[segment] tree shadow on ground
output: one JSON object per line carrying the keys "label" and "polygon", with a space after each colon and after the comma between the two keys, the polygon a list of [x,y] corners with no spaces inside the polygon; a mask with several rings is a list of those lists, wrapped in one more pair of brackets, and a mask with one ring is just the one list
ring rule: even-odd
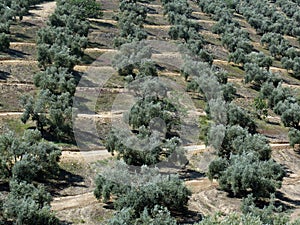
{"label": "tree shadow on ground", "polygon": [[261,88],[261,86],[253,83],[250,85],[250,88],[254,90],[259,92]]}
{"label": "tree shadow on ground", "polygon": [[246,97],[238,93],[237,93],[233,95],[237,98],[243,98],[244,99]]}
{"label": "tree shadow on ground", "polygon": [[[20,25],[23,27],[25,26],[34,27],[36,26],[36,24],[26,21],[21,21]],[[34,14],[31,15],[36,16]]]}
{"label": "tree shadow on ground", "polygon": [[[76,145],[76,142],[73,131],[70,131],[70,133],[64,135],[66,136],[62,137],[59,138],[55,136],[55,132],[51,131],[48,129],[44,129],[41,133],[43,138],[48,141],[56,143],[60,143],[71,144]],[[30,129],[36,129],[36,127],[30,127]]]}
{"label": "tree shadow on ground", "polygon": [[62,195],[58,192],[60,191],[67,188],[72,187],[82,187],[87,188],[87,186],[79,183],[85,182],[83,181],[85,180],[82,176],[75,174],[72,173],[63,169],[60,169],[59,174],[58,176],[53,179],[48,180],[45,184],[48,187],[49,191],[53,197],[57,197]]}
{"label": "tree shadow on ground", "polygon": [[180,175],[180,178],[185,180],[186,181],[194,180],[197,179],[206,177],[206,174],[204,173],[189,169],[186,169],[181,171],[179,177]]}
{"label": "tree shadow on ground", "polygon": [[74,98],[76,102],[76,105],[74,105],[74,108],[78,109],[80,113],[89,114],[95,114],[95,110],[90,109],[87,105],[90,101],[89,99],[83,97],[79,97],[78,96],[74,97]]}
{"label": "tree shadow on ground", "polygon": [[158,13],[155,8],[147,6],[146,5],[147,11],[147,13],[150,14],[158,14]]}
{"label": "tree shadow on ground", "polygon": [[88,43],[88,47],[93,48],[103,48],[107,46],[97,42],[93,42],[89,41]]}
{"label": "tree shadow on ground", "polygon": [[95,25],[96,26],[110,28],[115,27],[115,25],[108,22],[93,21],[92,20],[91,25]]}
{"label": "tree shadow on ground", "polygon": [[60,221],[60,225],[71,225],[75,223],[71,222],[63,220],[64,221]]}
{"label": "tree shadow on ground", "polygon": [[292,199],[286,196],[283,192],[279,191],[277,191],[275,195],[278,200],[278,201],[275,202],[275,206],[282,206],[282,207],[284,211],[287,210],[293,209],[300,206],[300,200],[294,199]]}
{"label": "tree shadow on ground", "polygon": [[10,77],[10,73],[4,71],[0,71],[0,80],[6,80]]}
{"label": "tree shadow on ground", "polygon": [[109,201],[107,202],[106,202],[104,206],[103,207],[103,208],[108,209],[114,210],[115,209],[114,204],[114,202],[113,201]]}
{"label": "tree shadow on ground", "polygon": [[299,144],[295,146],[294,149],[295,152],[300,155],[300,145]]}
{"label": "tree shadow on ground", "polygon": [[11,57],[18,58],[23,58],[21,59],[26,58],[24,57],[29,55],[30,54],[24,53],[24,52],[12,49],[10,49],[9,48],[8,53]]}
{"label": "tree shadow on ground", "polygon": [[80,60],[83,64],[88,65],[92,64],[96,59],[96,58],[89,56],[91,55],[84,54],[81,59],[82,60]]}
{"label": "tree shadow on ground", "polygon": [[33,38],[31,37],[30,37],[24,34],[20,33],[15,33],[14,36],[16,37],[12,37],[11,40],[12,42],[16,42],[20,41],[15,38],[19,38],[23,40],[29,40]]}
{"label": "tree shadow on ground", "polygon": [[189,210],[184,210],[186,211],[176,212],[172,211],[171,213],[176,219],[179,225],[180,224],[193,224],[201,221],[203,217],[199,212],[197,212]]}
{"label": "tree shadow on ground", "polygon": [[75,130],[75,127],[74,130],[76,133],[77,134],[76,137],[77,140],[80,140],[80,143],[74,143],[78,145],[81,150],[85,149],[86,150],[91,150],[91,146],[101,146],[101,140],[98,135],[98,133],[96,134],[92,134],[91,132],[87,132],[82,130]]}
{"label": "tree shadow on ground", "polygon": [[273,125],[280,125],[280,122],[270,121],[269,120],[265,122],[268,124]]}

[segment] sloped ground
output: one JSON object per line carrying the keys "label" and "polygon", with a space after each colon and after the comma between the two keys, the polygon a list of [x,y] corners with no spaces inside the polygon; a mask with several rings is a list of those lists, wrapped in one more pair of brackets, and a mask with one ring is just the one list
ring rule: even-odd
{"label": "sloped ground", "polygon": [[[52,208],[66,224],[105,224],[105,219],[109,218],[113,212],[109,207],[97,202],[92,193],[94,187],[93,181],[96,174],[92,163],[99,160],[105,161],[110,156],[102,150],[81,153],[73,151],[64,151],[61,164],[65,172],[63,179],[56,184],[50,184],[54,197]],[[0,115],[1,123],[17,119],[20,115],[12,112],[22,110],[16,103],[23,93],[36,91],[32,85],[33,74],[39,70],[37,66],[35,48],[35,35],[37,30],[46,24],[48,17],[55,9],[55,2],[46,2],[35,7],[31,12],[20,24],[12,27],[14,41],[11,45],[11,53],[0,56],[0,91],[2,89],[0,111],[4,111]],[[193,193],[189,203],[189,210],[204,214],[220,211],[226,213],[239,211],[240,199],[229,198],[226,193],[218,190],[218,184],[208,180],[204,173],[206,168],[199,166],[199,162],[212,159],[204,155],[202,147],[189,154],[190,162],[188,169],[197,171],[186,179],[186,183],[191,189]],[[199,11],[198,7],[190,1],[195,11],[193,14],[197,20],[204,28],[201,32],[210,43],[205,47],[213,52],[216,58],[214,63],[230,71],[230,81],[236,86],[241,97],[235,101],[246,108],[251,106],[253,98],[257,93],[248,86],[243,84],[243,71],[237,66],[227,62],[228,51],[221,46],[218,35],[212,34],[209,29],[214,22],[209,16]],[[89,68],[88,64],[112,48],[112,40],[119,33],[112,16],[118,11],[118,0],[101,0],[104,11],[104,19],[92,22],[92,28],[89,35],[90,41],[86,54],[85,62],[75,68],[82,73]],[[288,176],[284,179],[283,185],[278,194],[278,200],[285,204],[286,208],[294,210],[292,218],[300,217],[300,167],[300,153],[285,146],[273,146],[273,153],[274,159],[286,167],[289,172]],[[152,13],[145,27],[150,35],[149,39],[168,40],[168,22],[162,14],[162,9],[160,1],[154,1],[149,7]],[[270,140],[283,142],[287,140],[286,131],[280,124],[270,124],[260,121],[259,126],[261,132],[272,139]],[[110,92],[101,99],[99,111],[101,117],[106,111],[110,111],[111,105],[114,100]],[[286,71],[274,66],[273,71],[280,71],[286,85],[292,85],[296,90],[300,82],[289,76]],[[261,49],[260,44],[256,41],[260,39],[255,32],[243,18],[239,16],[241,24],[249,30],[255,48]],[[180,76],[169,67],[169,71],[163,71],[164,75],[172,78],[179,83],[183,82]],[[109,83],[110,87],[122,88],[122,83],[118,77],[114,76]],[[101,120],[99,126],[108,130],[110,121],[109,117]],[[17,129],[26,129],[22,125],[11,123],[9,127],[20,127]],[[100,135],[105,136],[107,131],[100,130]],[[297,44],[294,39],[287,37],[291,42]],[[164,57],[159,54],[155,57]],[[3,130],[7,125],[2,125]],[[274,120],[273,116],[270,120]]]}

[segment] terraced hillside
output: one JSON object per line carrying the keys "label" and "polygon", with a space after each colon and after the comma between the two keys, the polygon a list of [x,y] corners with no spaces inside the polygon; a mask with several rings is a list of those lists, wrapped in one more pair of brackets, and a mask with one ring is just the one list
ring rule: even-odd
{"label": "terraced hillside", "polygon": [[[272,158],[284,168],[287,173],[282,182],[282,186],[276,191],[275,204],[281,205],[292,221],[300,217],[300,174],[299,133],[294,134],[295,146],[291,148],[289,134],[290,130],[299,130],[300,114],[297,109],[289,114],[284,114],[299,102],[300,83],[298,74],[299,43],[297,30],[292,28],[298,25],[298,18],[286,10],[282,1],[271,2],[264,0],[259,0],[259,4],[267,4],[272,13],[266,9],[255,17],[247,11],[258,12],[255,4],[231,5],[218,0],[210,1],[187,1],[192,10],[190,21],[198,26],[197,32],[203,40],[198,59],[227,74],[227,85],[234,89],[230,103],[240,107],[255,123],[257,133],[265,136],[270,143],[272,150]],[[123,36],[117,19],[120,9],[118,0],[100,0],[103,13],[102,18],[89,18],[90,28],[88,34],[88,42],[81,60],[73,67],[73,73],[78,74],[81,79],[76,89],[74,101],[81,104],[73,119],[76,142],[60,140],[45,135],[45,138],[56,144],[62,151],[60,162],[61,172],[58,178],[42,182],[53,197],[51,208],[63,224],[107,224],[107,219],[111,218],[115,212],[112,202],[113,196],[107,204],[97,200],[93,193],[96,186],[95,178],[99,170],[116,161],[117,157],[108,152],[105,146],[111,127],[117,127],[131,104],[131,91],[126,86],[128,77],[121,76],[113,66],[113,58],[120,48],[114,46],[116,38]],[[159,78],[175,83],[177,88],[184,91],[185,95],[191,102],[182,104],[191,106],[188,112],[189,122],[197,125],[197,132],[185,136],[184,148],[189,162],[178,172],[185,184],[192,192],[188,202],[188,210],[184,213],[173,213],[180,224],[190,224],[201,221],[201,217],[219,212],[223,215],[240,212],[242,198],[228,193],[221,189],[217,179],[209,179],[207,175],[209,163],[218,156],[211,146],[206,146],[206,125],[213,121],[207,109],[208,101],[206,94],[192,87],[193,81],[192,76],[185,78],[182,68],[186,63],[179,46],[191,40],[196,42],[198,37],[185,39],[184,34],[168,32],[178,25],[169,21],[171,16],[166,13],[164,1],[155,0],[150,2],[139,3],[147,8],[146,18],[141,29],[145,31],[145,41],[154,49],[150,58],[155,62]],[[27,93],[37,96],[42,89],[35,86],[34,75],[42,70],[39,66],[37,51],[37,31],[46,26],[49,18],[56,8],[56,2],[50,1],[33,6],[22,21],[14,22],[11,26],[11,41],[9,51],[0,54],[0,121],[1,134],[13,129],[20,136],[24,130],[35,128],[36,124],[32,119],[23,124],[21,119],[24,109],[19,99]],[[283,91],[284,87],[289,93],[286,98],[277,97],[286,105],[276,107],[271,101],[276,102],[276,96],[270,99],[273,94],[272,90]],[[272,62],[260,65],[264,59],[256,59],[254,55],[260,52]],[[221,20],[222,10],[231,13],[226,20]],[[263,96],[264,87],[272,83],[271,91]],[[285,24],[294,22],[287,31],[281,32]],[[299,2],[287,1],[299,9]],[[264,27],[258,21],[267,21]],[[288,119],[298,122],[295,126]],[[267,33],[273,34],[268,40]],[[270,30],[264,30],[266,25]],[[280,37],[274,35],[282,33]],[[275,39],[280,41],[274,44]]]}

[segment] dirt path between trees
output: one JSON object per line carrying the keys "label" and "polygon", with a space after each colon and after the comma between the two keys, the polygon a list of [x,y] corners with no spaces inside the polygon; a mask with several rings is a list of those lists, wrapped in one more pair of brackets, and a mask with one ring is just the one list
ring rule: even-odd
{"label": "dirt path between trees", "polygon": [[[68,209],[81,208],[93,204],[95,204],[99,201],[94,197],[93,192],[87,191],[87,193],[72,196],[60,197],[56,197],[51,204],[52,210],[57,211]],[[62,160],[78,160],[82,161],[83,160],[87,163],[91,163],[103,159],[111,157],[111,154],[105,150],[97,150],[95,151],[84,151],[78,152],[64,151],[62,155]],[[203,194],[207,192],[211,192],[212,190],[216,188],[217,184],[218,183],[212,182],[205,178],[206,179],[187,181],[187,185],[194,189],[196,188],[198,192]],[[192,145],[184,147],[188,154],[194,154],[202,152],[208,148],[204,145]],[[271,144],[272,148],[280,149],[289,148],[289,144],[286,143],[282,144]],[[298,215],[298,211],[295,211],[292,216]],[[209,201],[204,201],[208,204]],[[289,181],[287,180],[285,183]],[[216,207],[210,206],[214,208]]]}
{"label": "dirt path between trees", "polygon": [[[84,194],[73,195],[62,197],[56,197],[51,204],[52,210],[59,211],[81,208],[91,205],[99,204],[89,186],[83,189]],[[95,149],[91,151],[82,151],[78,152],[78,149],[74,151],[70,150],[64,150],[62,154],[62,160],[78,160],[84,162],[85,164],[95,162],[95,161],[107,158],[112,155],[108,152],[104,149]],[[197,186],[199,190],[200,198],[193,201],[203,205],[207,204],[209,207],[216,208],[212,203],[219,197],[211,194],[217,193],[216,188],[216,183],[209,182],[207,178],[206,178],[202,180],[193,180],[189,182],[193,187]],[[39,20],[46,22],[48,18],[54,11],[56,6],[56,2],[47,2],[37,6],[36,9],[30,10],[32,15],[25,17],[24,20],[29,22]],[[104,112],[97,114],[79,114],[78,117],[91,118],[107,118],[120,117],[121,113]],[[206,145],[191,145],[184,147],[189,154],[201,153],[206,150]],[[17,64],[24,64],[37,63],[37,61],[13,60],[0,60],[0,63]],[[111,52],[116,51],[113,49],[87,48],[84,52]],[[278,149],[289,148],[289,143],[271,143],[271,147],[274,149]],[[145,25],[145,28],[160,29],[169,29],[171,25]],[[22,112],[1,112],[0,116],[18,116],[22,115]],[[23,45],[34,46],[34,43],[12,43],[12,46]],[[109,23],[116,25],[116,21],[112,20],[98,20],[98,22]],[[208,20],[200,20],[197,22],[208,23],[215,23],[214,21]],[[75,66],[75,69],[85,69],[90,66]],[[176,76],[181,74],[169,72],[171,73],[162,73],[165,75],[169,75]],[[229,64],[227,61],[215,60],[221,63]],[[192,12],[195,14],[201,14],[206,15],[201,12]],[[153,5],[153,7],[160,7],[162,6]],[[297,216],[297,211],[293,214]],[[27,84],[19,84],[23,86]],[[276,68],[270,68],[275,70]]]}
{"label": "dirt path between trees", "polygon": [[56,5],[56,1],[50,1],[52,2],[47,2],[36,5],[35,8],[30,10],[30,15],[28,16],[24,16],[23,21],[32,21],[37,20],[48,21],[48,17],[55,11]]}
{"label": "dirt path between trees", "polygon": [[72,196],[60,197],[54,198],[52,202],[51,201],[51,206],[52,210],[56,211],[60,211],[68,209],[80,208],[83,207],[93,204],[97,203],[98,201],[94,196],[92,192],[90,192],[86,193]]}

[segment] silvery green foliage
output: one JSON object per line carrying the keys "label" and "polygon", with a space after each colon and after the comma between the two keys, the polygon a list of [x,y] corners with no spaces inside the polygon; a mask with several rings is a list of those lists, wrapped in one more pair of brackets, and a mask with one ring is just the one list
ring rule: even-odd
{"label": "silvery green foliage", "polygon": [[57,6],[54,13],[49,17],[49,26],[54,27],[62,27],[66,28],[70,30],[75,34],[77,34],[81,36],[87,36],[89,28],[89,23],[87,20],[88,16],[84,12],[86,8],[81,6],[78,6],[75,1],[67,1],[63,0],[58,2]]}
{"label": "silvery green foliage", "polygon": [[207,102],[208,102],[206,111],[214,122],[218,124],[227,124],[227,105],[226,101],[231,101],[234,97],[236,90],[232,85],[228,84],[226,78],[221,78],[224,71],[220,71],[217,67],[211,67],[206,63],[194,61],[188,56],[185,56],[185,62],[181,68],[182,72],[186,79],[190,79],[193,87],[191,88],[203,94]]}
{"label": "silvery green foliage", "polygon": [[127,43],[129,44],[124,44],[121,46],[119,51],[115,56],[112,62],[113,67],[117,70],[120,75],[127,76],[133,76],[134,79],[137,75],[134,71],[134,69],[139,69],[144,67],[141,66],[143,66],[145,62],[149,61],[152,55],[152,51],[151,47],[147,45],[148,44],[144,41],[137,41],[139,42]]}
{"label": "silvery green foliage", "polygon": [[4,52],[8,50],[10,46],[10,27],[13,20],[16,20],[16,17],[19,16],[19,19],[22,20],[23,16],[27,13],[31,5],[36,3],[33,1],[21,1],[15,0],[9,1],[1,0],[0,3],[0,52]]}
{"label": "silvery green foliage", "polygon": [[160,205],[172,210],[181,210],[185,209],[189,197],[191,193],[185,186],[183,182],[175,175],[162,175],[157,168],[150,168],[146,166],[139,167],[137,171],[132,167],[130,167],[121,161],[117,161],[115,167],[111,168],[111,166],[97,177],[96,182],[96,188],[94,193],[97,198],[107,202],[113,194],[118,197],[114,204],[115,208],[120,211],[130,208],[132,209],[132,218],[138,218],[145,209],[154,209],[156,205]]}
{"label": "silvery green foliage", "polygon": [[70,54],[80,57],[83,55],[83,49],[87,47],[88,42],[87,37],[82,36],[76,33],[74,35],[74,32],[68,28],[64,27],[54,27],[48,26],[43,28],[38,31],[37,42],[37,44],[44,44],[49,45],[49,47],[55,43],[61,46],[67,46],[70,50]]}
{"label": "silvery green foliage", "polygon": [[300,115],[299,116],[300,105],[297,103],[293,103],[291,104],[290,104],[288,109],[282,113],[281,118],[282,121],[285,126],[290,127],[294,127],[298,129],[299,129]]}
{"label": "silvery green foliage", "polygon": [[[262,208],[257,207],[255,203],[257,199],[253,197],[252,193],[242,200],[241,210],[244,215],[248,215],[248,214],[259,217],[260,221],[262,221],[263,224],[280,225],[290,224],[294,224],[294,223],[289,223],[289,216],[284,213],[283,214],[282,206],[276,207],[275,204],[275,194],[271,194],[271,197],[268,203],[268,205],[266,205]],[[295,225],[296,224],[300,223],[296,221],[295,221]]]}
{"label": "silvery green foliage", "polygon": [[25,15],[29,13],[29,11],[30,7],[41,2],[42,1],[36,0],[13,0],[9,1],[1,0],[0,3],[0,19],[1,23],[9,22],[12,20],[16,20],[16,16],[17,18],[18,16],[21,21]]}
{"label": "silvery green foliage", "polygon": [[262,52],[251,52],[251,53],[247,55],[247,62],[256,64],[260,67],[267,68],[265,69],[269,70],[269,68],[272,64],[273,60],[273,58],[269,56],[267,56]]}
{"label": "silvery green foliage", "polygon": [[7,51],[9,49],[10,43],[9,35],[5,33],[0,33],[0,51]]}
{"label": "silvery green foliage", "polygon": [[280,80],[278,77],[278,75],[274,74],[266,69],[264,68],[259,67],[259,65],[255,63],[246,63],[244,66],[246,75],[245,76],[245,83],[249,83],[253,81],[258,85],[260,86],[264,83],[267,82],[271,82],[276,85],[278,84]]}
{"label": "silvery green foliage", "polygon": [[73,75],[69,72],[67,68],[51,66],[44,71],[42,71],[38,73],[34,76],[34,83],[36,87],[43,89],[48,89],[52,94],[56,95],[60,95],[63,93],[68,93],[73,94],[75,91],[76,86],[76,82]]}
{"label": "silvery green foliage", "polygon": [[168,20],[172,25],[169,31],[169,36],[173,39],[183,39],[184,43],[180,45],[181,51],[186,53],[190,55],[191,57],[201,61],[208,62],[211,66],[213,61],[213,57],[210,53],[203,49],[205,42],[204,38],[199,34],[200,25],[191,19],[192,17],[192,13],[193,9],[189,5],[188,1],[183,1],[177,0],[179,1],[163,1],[164,14],[168,16]]}
{"label": "silvery green foliage", "polygon": [[294,128],[290,128],[288,135],[289,137],[290,144],[293,148],[296,144],[300,144],[300,131]]}
{"label": "silvery green foliage", "polygon": [[139,3],[136,1],[131,1],[121,0],[119,6],[118,23],[120,30],[119,37],[118,37],[114,39],[114,43],[115,47],[119,47],[123,45],[124,44],[136,41],[140,41],[146,38],[147,34],[145,30],[143,29],[143,25],[146,19],[147,15],[147,8],[143,5]]}
{"label": "silvery green foliage", "polygon": [[[127,164],[140,166],[145,164],[152,165],[163,161],[172,164],[182,161],[184,158],[180,140],[176,137],[177,131],[180,132],[181,119],[184,114],[182,104],[179,104],[180,97],[176,99],[172,93],[170,96],[171,88],[166,85],[163,80],[156,77],[149,76],[134,80],[128,86],[136,98],[134,103],[118,126],[112,129],[106,141],[106,147],[111,154],[118,153],[118,158],[122,158]],[[175,162],[169,162],[173,160]]]}
{"label": "silvery green foliage", "polygon": [[[71,93],[67,92],[63,92],[59,94],[53,93],[48,89],[42,89],[38,96],[35,100],[30,96],[26,95],[21,99],[21,103],[25,109],[25,110],[22,116],[22,122],[26,123],[30,118],[36,122],[37,129],[38,129],[43,133],[46,129],[58,139],[67,139],[72,131],[71,129],[72,121],[72,97]],[[67,87],[68,85],[66,82],[65,84]]]}
{"label": "silvery green foliage", "polygon": [[35,85],[41,89],[35,99],[31,96],[23,96],[21,100],[21,105],[25,108],[24,113],[21,119],[25,123],[30,119],[36,122],[36,127],[43,133],[46,131],[58,140],[70,140],[72,137],[72,111],[73,95],[75,91],[76,82],[72,70],[83,55],[83,51],[87,46],[87,37],[89,26],[87,19],[87,12],[91,12],[92,16],[96,16],[95,11],[99,10],[99,5],[93,0],[85,0],[84,3],[76,0],[62,0],[57,2],[57,6],[54,13],[49,18],[49,22],[47,27],[43,28],[38,32],[37,45],[37,58],[40,66],[45,70],[37,74],[34,78]]}
{"label": "silvery green foliage", "polygon": [[209,117],[217,124],[227,124],[227,120],[229,116],[227,110],[228,112],[228,105],[222,98],[218,98],[216,99],[212,99],[208,101],[208,107],[207,111],[209,112]]}
{"label": "silvery green foliage", "polygon": [[145,165],[141,166],[139,170],[134,170],[122,160],[118,160],[111,163],[113,163],[114,164],[108,166],[112,169],[104,169],[102,173],[101,171],[101,176],[111,181],[112,182],[118,183],[119,182],[123,185],[132,187],[137,188],[151,184],[154,184],[160,182],[166,181],[171,177],[164,175],[162,175],[157,167],[152,168]]}
{"label": "silvery green foliage", "polygon": [[[240,155],[231,155],[227,163],[223,158],[218,160],[223,160],[221,164],[214,162],[210,164],[209,170],[209,174],[210,178],[217,178],[219,182],[220,188],[236,196],[247,196],[250,192],[254,196],[258,198],[263,197],[269,198],[271,193],[275,193],[276,189],[281,187],[281,183],[284,176],[285,172],[282,167],[271,159],[267,161],[262,161],[252,152],[248,153],[243,153]],[[215,168],[217,165],[217,169]]]}
{"label": "silvery green foliage", "polygon": [[[257,157],[262,160],[266,160],[270,159],[271,155],[271,148],[269,144],[267,139],[262,135],[258,134],[251,134],[245,129],[237,125],[233,126],[228,126],[226,127],[222,125],[217,125],[219,126],[214,126],[210,128],[209,134],[212,145],[217,151],[218,155],[225,158],[229,158],[231,154],[240,154],[252,152],[252,153],[256,154]],[[218,139],[222,138],[221,144]]]}
{"label": "silvery green foliage", "polygon": [[230,52],[234,52],[238,50],[238,49],[242,49],[245,54],[248,54],[252,51],[253,47],[250,43],[249,40],[249,33],[243,30],[238,28],[234,28],[233,32],[227,31],[223,34],[221,39],[223,46],[225,46]]}
{"label": "silvery green foliage", "polygon": [[196,225],[241,225],[239,224],[248,225],[265,225],[260,220],[258,216],[254,216],[250,214],[244,215],[240,215],[236,213],[232,213],[232,214],[225,216],[220,215],[222,214],[216,214],[205,218],[199,223],[193,224]]}
{"label": "silvery green foliage", "polygon": [[[208,63],[203,62],[195,61],[187,55],[185,55],[184,62],[183,66],[182,66],[181,70],[187,80],[189,77],[196,85],[196,90],[204,94],[205,97],[208,102],[211,100],[215,101],[218,99],[223,100],[224,98],[223,85],[219,83],[220,79],[220,73],[221,73],[219,69],[215,67],[210,67]],[[226,82],[224,84],[228,82],[226,80]],[[225,118],[226,120],[226,115]]]}
{"label": "silvery green foliage", "polygon": [[112,130],[106,142],[106,149],[113,154],[117,151],[117,156],[120,160],[122,158],[126,163],[130,165],[141,166],[145,164],[148,165],[153,165],[162,162],[168,163],[171,167],[178,164],[182,166],[182,162],[186,162],[186,158],[184,156],[184,152],[180,146],[181,143],[179,139],[175,137],[166,139],[164,132],[153,131],[149,132],[150,131],[143,126],[139,128],[139,133],[137,136],[133,135],[127,130],[120,129],[116,129]]}
{"label": "silvery green foliage", "polygon": [[67,68],[70,70],[79,62],[79,58],[75,55],[71,55],[71,49],[64,45],[60,45],[56,43],[52,44],[54,45],[41,44],[37,46],[37,59],[39,63],[39,66],[44,68],[44,69],[52,65],[58,67],[62,67]]}
{"label": "silvery green foliage", "polygon": [[[22,119],[23,123],[27,122],[30,117],[37,122],[37,128],[43,132],[45,128],[60,139],[66,138],[70,134],[71,128],[72,96],[75,90],[76,83],[74,79],[74,75],[69,72],[76,64],[83,53],[83,48],[87,47],[87,38],[82,34],[86,31],[81,30],[77,30],[75,20],[72,16],[78,15],[77,20],[84,22],[85,18],[83,18],[78,7],[67,1],[60,1],[55,12],[50,18],[50,25],[42,29],[38,32],[37,49],[38,59],[40,66],[44,67],[46,71],[36,74],[35,79],[35,85],[42,89],[39,94],[36,100],[27,96],[22,99],[21,102],[25,109]],[[67,20],[61,21],[62,17],[66,15],[69,16]],[[74,26],[69,27],[67,23],[73,23]],[[85,28],[80,25],[81,29]],[[68,10],[65,9],[69,6]]]}
{"label": "silvery green foliage", "polygon": [[262,45],[264,45],[268,48],[270,52],[273,57],[277,58],[281,56],[285,56],[285,52],[289,49],[290,45],[288,41],[284,39],[282,35],[277,33],[267,33],[262,36],[261,41],[260,41]]}
{"label": "silvery green foliage", "polygon": [[285,87],[282,86],[282,83],[278,83],[280,84],[276,87],[273,87],[275,86],[271,83],[267,82],[262,85],[262,87],[260,93],[262,97],[267,99],[268,101],[268,105],[272,110],[279,102],[293,97],[289,88]]}
{"label": "silvery green foliage", "polygon": [[232,101],[236,98],[237,90],[232,83],[227,83],[222,85],[222,90],[224,99],[226,102],[230,102]]}
{"label": "silvery green foliage", "polygon": [[42,140],[41,136],[39,132],[35,130],[35,131],[27,130],[20,139],[18,138],[11,132],[0,136],[0,149],[1,153],[0,162],[0,168],[1,178],[5,179],[13,177],[18,180],[24,180],[30,182],[34,179],[41,179],[46,176],[56,173],[59,167],[57,161],[61,153],[61,151],[54,146]]}
{"label": "silvery green foliage", "polygon": [[266,137],[260,134],[248,134],[245,136],[240,136],[233,140],[232,143],[233,152],[236,153],[240,154],[252,152],[257,155],[257,157],[261,160],[269,160],[271,157],[271,148]]}
{"label": "silvery green foliage", "polygon": [[101,4],[95,0],[68,0],[71,4],[72,5],[77,7],[80,11],[80,16],[84,17],[85,18],[100,18],[103,14],[103,12],[101,10]]}
{"label": "silvery green foliage", "polygon": [[240,64],[244,65],[247,61],[246,56],[247,54],[244,49],[240,48],[237,48],[235,51],[230,53],[228,57],[228,61],[230,62],[234,62],[236,64]]}
{"label": "silvery green foliage", "polygon": [[216,150],[222,149],[221,148],[225,135],[226,128],[223,124],[219,124],[217,125],[212,125],[209,130],[208,137],[209,141],[210,140],[209,144]]}
{"label": "silvery green foliage", "polygon": [[177,224],[176,220],[172,217],[171,217],[170,213],[167,209],[167,208],[156,205],[155,205],[154,209],[148,210],[146,207],[142,213],[141,213],[139,218],[132,218],[133,216],[133,212],[132,208],[125,208],[115,214],[114,217],[109,220],[108,224],[111,225],[122,225],[126,224],[135,225],[175,225]]}
{"label": "silvery green foliage", "polygon": [[145,165],[140,167],[140,171],[135,170],[131,171],[129,166],[122,160],[116,161],[106,169],[104,168],[98,176],[96,180],[96,188],[94,193],[97,198],[103,198],[104,202],[108,200],[110,196],[110,193],[119,195],[123,195],[127,193],[131,188],[138,188],[145,185],[155,184],[160,182],[167,181],[170,177],[161,175],[158,168],[151,168]]}
{"label": "silvery green foliage", "polygon": [[235,103],[230,103],[228,107],[228,113],[227,111],[228,119],[228,125],[234,126],[232,125],[238,125],[244,128],[248,129],[249,132],[253,134],[254,133],[256,132],[256,125],[254,121],[251,117],[249,113],[240,107],[234,104]]}
{"label": "silvery green foliage", "polygon": [[193,225],[242,225],[240,224],[247,225],[299,225],[300,221],[298,220],[291,222],[289,222],[289,220],[287,216],[281,214],[277,215],[272,213],[273,217],[272,223],[266,222],[262,219],[261,219],[259,215],[256,215],[252,213],[248,213],[244,214],[241,215],[237,213],[233,213],[225,216],[220,213],[215,214],[207,217],[203,219],[200,223],[196,223]]}
{"label": "silvery green foliage", "polygon": [[4,199],[3,206],[3,219],[7,222],[9,221],[15,224],[30,225],[30,224],[45,225],[58,225],[59,221],[54,215],[51,211],[50,204],[51,199],[51,195],[45,191],[45,188],[41,185],[36,187],[32,184],[24,182],[19,183],[15,181],[10,181],[10,187],[11,191],[8,196]]}
{"label": "silvery green foliage", "polygon": [[[244,137],[248,134],[247,130],[246,130],[241,127],[237,125],[233,126],[230,126],[226,127],[225,132],[223,126],[216,127],[210,132],[212,132],[211,137],[215,133],[219,133],[221,128],[221,132],[223,133],[224,131],[224,138],[219,149],[217,149],[218,151],[218,155],[226,158],[227,156],[228,158],[233,151],[233,142],[236,138],[240,137]],[[216,147],[218,146],[213,146]]]}

